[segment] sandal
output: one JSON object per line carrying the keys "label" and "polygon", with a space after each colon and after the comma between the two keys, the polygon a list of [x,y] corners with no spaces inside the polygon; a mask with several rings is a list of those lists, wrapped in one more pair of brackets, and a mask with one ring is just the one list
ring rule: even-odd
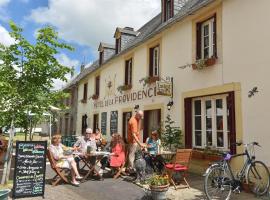
{"label": "sandal", "polygon": [[74,181],[69,182],[71,183],[71,185],[78,187],[79,187],[79,185],[80,183],[76,181],[72,182]]}
{"label": "sandal", "polygon": [[79,175],[80,176],[76,176],[76,180],[82,180],[84,178],[82,177]]}

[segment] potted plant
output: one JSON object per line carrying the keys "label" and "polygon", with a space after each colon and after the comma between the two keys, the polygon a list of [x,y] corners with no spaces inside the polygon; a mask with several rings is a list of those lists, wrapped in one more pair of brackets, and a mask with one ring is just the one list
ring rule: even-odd
{"label": "potted plant", "polygon": [[99,97],[99,95],[94,94],[90,97],[94,100],[97,100]]}
{"label": "potted plant", "polygon": [[206,159],[210,161],[218,161],[222,159],[222,157],[220,153],[220,150],[214,147],[206,146],[204,150],[205,158]]}
{"label": "potted plant", "polygon": [[160,80],[161,79],[157,76],[149,76],[144,78],[143,78],[138,81],[141,83],[143,83],[143,86],[150,85],[153,83],[155,83],[155,82]]}
{"label": "potted plant", "polygon": [[149,188],[151,192],[151,195],[154,200],[163,200],[167,199],[166,197],[166,193],[168,190],[170,183],[169,185],[169,180],[168,175],[154,175],[148,179],[147,182],[149,184]]}
{"label": "potted plant", "polygon": [[132,85],[122,85],[118,87],[117,90],[121,93],[124,91],[130,90],[132,87]]}
{"label": "potted plant", "polygon": [[196,60],[196,61],[193,65],[192,63],[192,68],[195,70],[200,70],[206,68],[204,67],[208,67],[214,65],[216,62],[216,58],[212,56],[212,57],[209,58]]}

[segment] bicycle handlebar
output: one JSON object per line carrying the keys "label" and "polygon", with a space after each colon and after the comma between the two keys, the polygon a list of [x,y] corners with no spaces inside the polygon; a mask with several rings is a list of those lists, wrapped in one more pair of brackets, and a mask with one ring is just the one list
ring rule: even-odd
{"label": "bicycle handlebar", "polygon": [[254,145],[260,147],[262,146],[258,144],[260,143],[256,142],[252,142],[247,144],[245,144],[241,142],[238,142],[230,144],[233,146],[237,146],[246,145],[244,146]]}

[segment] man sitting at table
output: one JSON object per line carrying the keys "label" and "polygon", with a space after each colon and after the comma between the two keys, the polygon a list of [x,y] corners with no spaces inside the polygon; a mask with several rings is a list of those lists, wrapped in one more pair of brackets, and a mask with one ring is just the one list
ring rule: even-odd
{"label": "man sitting at table", "polygon": [[158,155],[160,149],[161,143],[161,142],[158,136],[158,132],[157,130],[153,130],[151,133],[151,136],[146,139],[147,150],[149,154],[145,157],[145,159],[148,165],[155,171],[157,170],[157,172],[161,173],[164,168],[164,160],[162,156],[160,155]]}
{"label": "man sitting at table", "polygon": [[[85,132],[85,135],[79,138],[74,145],[74,149],[75,147],[79,152],[80,153],[79,156],[75,157],[75,159],[79,170],[79,161],[82,159],[80,158],[85,156],[84,155],[87,151],[87,147],[90,146],[90,149],[91,147],[92,151],[96,151],[97,147],[96,145],[95,134],[93,134],[93,132],[91,128],[87,128]],[[94,160],[90,162],[92,163],[96,162]]]}

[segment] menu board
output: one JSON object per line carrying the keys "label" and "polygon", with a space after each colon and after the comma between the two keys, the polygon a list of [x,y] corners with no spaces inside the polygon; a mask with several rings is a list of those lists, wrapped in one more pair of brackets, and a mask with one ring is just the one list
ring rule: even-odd
{"label": "menu board", "polygon": [[16,144],[16,150],[15,165],[13,186],[13,198],[31,197],[38,196],[44,196],[45,185],[46,163],[46,159],[47,141],[32,141],[27,142],[17,141]]}
{"label": "menu board", "polygon": [[107,112],[102,112],[101,115],[101,133],[104,135],[106,135],[107,131]]}
{"label": "menu board", "polygon": [[117,133],[118,131],[118,111],[113,111],[111,112],[110,121],[110,130],[111,136],[113,133]]}

